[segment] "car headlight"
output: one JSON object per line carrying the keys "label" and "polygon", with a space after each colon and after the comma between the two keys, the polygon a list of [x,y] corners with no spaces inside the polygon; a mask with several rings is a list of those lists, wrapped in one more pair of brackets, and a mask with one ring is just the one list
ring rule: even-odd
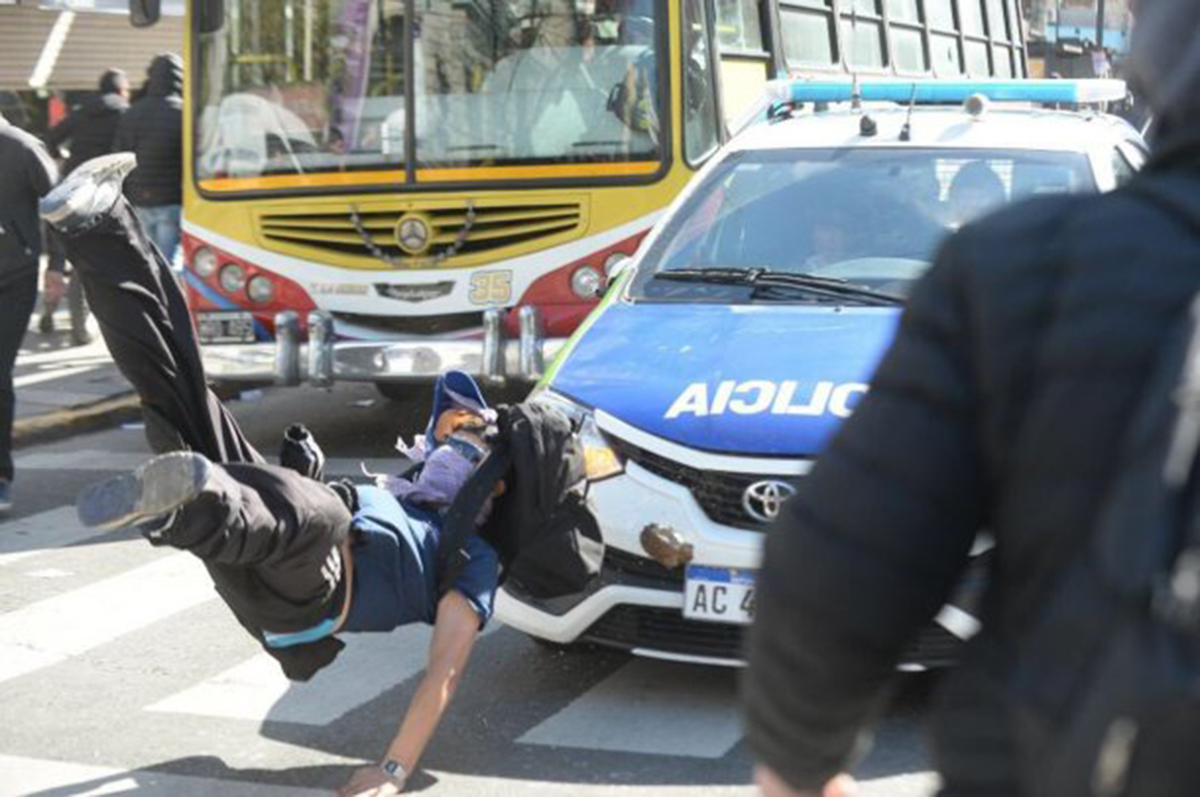
{"label": "car headlight", "polygon": [[583,445],[586,477],[590,482],[600,481],[623,473],[624,463],[620,456],[597,426],[594,415],[591,410],[550,389],[544,389],[536,392],[530,400],[550,406],[560,411],[576,424]]}

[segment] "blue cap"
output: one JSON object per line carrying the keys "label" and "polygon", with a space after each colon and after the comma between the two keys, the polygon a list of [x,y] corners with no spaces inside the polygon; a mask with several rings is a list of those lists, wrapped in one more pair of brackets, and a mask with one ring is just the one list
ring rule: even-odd
{"label": "blue cap", "polygon": [[431,416],[426,427],[426,449],[431,452],[437,445],[434,435],[437,420],[444,411],[455,408],[467,410],[483,416],[489,408],[481,390],[473,378],[467,373],[455,369],[444,373],[435,381]]}

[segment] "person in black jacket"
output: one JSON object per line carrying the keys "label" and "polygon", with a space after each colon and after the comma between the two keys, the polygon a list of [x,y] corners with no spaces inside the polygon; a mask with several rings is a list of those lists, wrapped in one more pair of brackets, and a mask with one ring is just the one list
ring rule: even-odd
{"label": "person in black jacket", "polygon": [[869,392],[789,501],[766,541],[756,622],[751,632],[742,698],[759,783],[767,796],[841,794],[864,732],[880,711],[900,653],[948,599],[979,530],[988,528],[997,544],[982,612],[982,631],[967,644],[961,661],[942,681],[933,713],[934,762],[943,779],[942,795],[1021,795],[1036,785],[1021,779],[1014,741],[1020,726],[1000,687],[1022,646],[1022,625],[1039,607],[1039,585],[1056,576],[1092,527],[1134,406],[1163,343],[1200,288],[1200,3],[1142,0],[1135,38],[1136,77],[1157,117],[1156,149],[1146,169],[1125,188],[1103,196],[1040,198],[965,227],[945,244],[930,272],[915,288],[893,345],[878,368]]}
{"label": "person in black jacket", "polygon": [[[62,159],[62,148],[66,144],[69,152],[62,167],[63,174],[68,175],[83,162],[112,152],[119,122],[129,107],[129,83],[124,71],[115,68],[104,71],[99,82],[99,92],[89,96],[62,121],[50,130],[46,139],[52,154]],[[54,330],[53,315],[63,295],[67,294],[71,312],[72,342],[80,346],[91,340],[86,328],[87,312],[81,288],[77,280],[71,279],[70,288],[66,288],[66,257],[64,247],[52,229],[47,236],[47,245],[50,255],[47,270],[44,276],[42,315],[38,326],[44,334]]]}
{"label": "person in black jacket", "polygon": [[41,226],[38,217],[38,198],[50,190],[57,178],[56,168],[39,141],[23,131],[11,125],[0,115],[0,513],[11,510],[14,470],[12,456],[12,434],[15,398],[13,384],[13,368],[36,301],[39,259],[42,252]]}
{"label": "person in black jacket", "polygon": [[127,181],[125,189],[139,219],[151,239],[173,266],[180,241],[182,191],[182,109],[183,65],[178,55],[168,53],[156,56],[149,65],[144,94],[122,118],[118,127],[114,151],[132,151],[137,157],[137,168]]}
{"label": "person in black jacket", "polygon": [[280,458],[295,469],[267,465],[207,385],[192,322],[181,290],[161,252],[151,245],[122,195],[122,181],[133,163],[125,152],[86,163],[42,202],[42,216],[63,234],[113,359],[140,395],[150,447],[160,454],[135,471],[91,486],[79,499],[77,510],[83,524],[100,529],[136,525],[152,543],[187,550],[202,559],[218,592],[240,623],[278,661],[289,679],[306,680],[332,662],[344,645],[335,634],[385,631],[419,621],[433,626],[429,664],[406,715],[381,764],[357,770],[342,794],[398,794],[432,735],[453,694],[480,631],[491,616],[499,565],[496,551],[474,534],[461,545],[467,563],[452,573],[442,571],[440,513],[483,455],[486,445],[467,427],[477,427],[488,411],[481,392],[467,374],[449,373],[436,386],[424,468],[406,490],[319,482],[320,454]]}

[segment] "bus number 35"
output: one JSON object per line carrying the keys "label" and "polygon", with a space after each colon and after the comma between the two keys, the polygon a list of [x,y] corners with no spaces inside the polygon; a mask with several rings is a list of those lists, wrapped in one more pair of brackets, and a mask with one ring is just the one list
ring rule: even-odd
{"label": "bus number 35", "polygon": [[469,299],[474,304],[481,305],[504,304],[510,302],[512,295],[512,271],[483,271],[472,275],[470,282],[470,292]]}

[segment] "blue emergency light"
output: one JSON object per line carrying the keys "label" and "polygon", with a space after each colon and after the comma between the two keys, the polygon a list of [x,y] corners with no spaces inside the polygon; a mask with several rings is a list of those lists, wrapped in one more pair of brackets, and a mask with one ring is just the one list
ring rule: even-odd
{"label": "blue emergency light", "polygon": [[942,80],[932,79],[910,80],[867,80],[859,82],[796,79],[775,81],[772,85],[777,101],[796,103],[823,103],[846,102],[856,99],[866,102],[926,103],[949,104],[960,103],[977,94],[997,102],[1024,102],[1038,104],[1063,104],[1078,105],[1123,100],[1127,94],[1125,81],[1106,79],[1074,80],[1046,79],[1022,80]]}

